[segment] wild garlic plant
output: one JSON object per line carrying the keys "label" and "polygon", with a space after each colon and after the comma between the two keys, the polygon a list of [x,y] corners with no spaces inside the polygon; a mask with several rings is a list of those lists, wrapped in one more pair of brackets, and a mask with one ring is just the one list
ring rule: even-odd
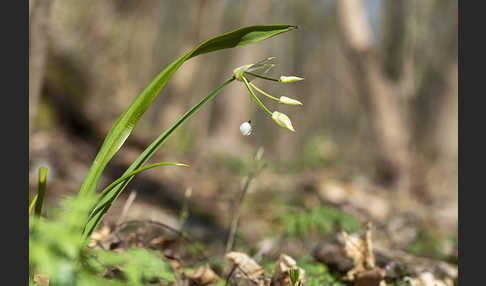
{"label": "wild garlic plant", "polygon": [[[47,169],[40,170],[39,190],[37,198],[32,201],[29,208],[29,213],[35,207],[35,216],[31,219],[37,221],[34,233],[31,228],[29,240],[29,249],[33,250],[30,261],[37,265],[49,265],[53,267],[33,269],[32,273],[40,271],[52,279],[52,284],[61,285],[73,285],[75,269],[73,265],[78,265],[87,244],[91,235],[115,201],[133,178],[139,173],[158,166],[189,166],[183,163],[173,162],[166,162],[146,164],[161,147],[165,141],[197,111],[217,95],[228,85],[235,80],[244,82],[254,100],[281,126],[289,130],[294,131],[289,118],[284,114],[277,111],[271,112],[267,109],[254,93],[253,88],[271,99],[278,100],[281,104],[302,105],[299,101],[285,97],[275,98],[269,95],[251,83],[250,77],[257,77],[268,80],[284,83],[302,80],[301,78],[290,76],[283,76],[278,79],[272,79],[256,72],[265,71],[274,66],[265,61],[237,68],[229,78],[185,113],[151,143],[127,169],[119,178],[98,192],[99,183],[104,170],[113,157],[117,153],[133,130],[139,120],[162,90],[168,81],[184,62],[194,57],[219,50],[228,49],[256,43],[298,28],[291,25],[258,25],[244,27],[212,38],[200,44],[168,65],[150,82],[119,117],[112,126],[91,165],[79,190],[77,197],[69,202],[68,206],[62,209],[68,214],[60,215],[54,223],[47,221],[43,222],[39,219],[45,190],[45,180]],[[35,258],[46,257],[46,253],[58,253],[60,248],[65,250],[60,263],[64,265],[68,260],[69,271],[57,271],[62,267],[52,262],[46,263]],[[249,121],[239,128],[246,135],[251,135],[251,126]],[[57,240],[56,232],[60,233],[64,228],[68,240],[61,237]],[[47,226],[51,224],[57,228],[54,232]],[[64,275],[57,278],[58,272]],[[64,272],[70,274],[65,277]],[[85,285],[94,285],[92,282]],[[69,228],[64,227],[69,224]],[[66,277],[70,278],[64,281]]]}
{"label": "wild garlic plant", "polygon": [[[278,111],[271,112],[256,96],[253,89],[270,98],[283,104],[296,105],[302,105],[300,101],[286,97],[275,98],[263,91],[251,82],[251,77],[255,77],[282,83],[287,83],[302,80],[302,78],[291,76],[282,76],[278,79],[267,77],[263,74],[271,68],[273,64],[268,63],[268,59],[257,63],[243,66],[235,69],[232,75],[223,83],[184,114],[150,144],[119,178],[98,193],[99,183],[104,170],[113,157],[117,153],[133,130],[139,120],[162,90],[168,81],[184,62],[194,57],[219,50],[228,49],[256,43],[298,28],[291,25],[257,25],[245,27],[219,35],[200,44],[171,63],[152,80],[117,119],[106,136],[79,190],[77,198],[80,202],[93,198],[95,202],[86,212],[85,224],[81,228],[85,239],[89,238],[112,205],[136,174],[158,166],[188,166],[177,162],[167,162],[146,164],[161,147],[174,131],[184,124],[194,113],[218,94],[233,81],[242,81],[250,91],[250,95],[265,112],[279,125],[291,131],[295,131],[288,116]],[[247,122],[239,127],[243,135],[251,135],[251,122]],[[43,201],[39,199],[30,206],[38,205]]]}

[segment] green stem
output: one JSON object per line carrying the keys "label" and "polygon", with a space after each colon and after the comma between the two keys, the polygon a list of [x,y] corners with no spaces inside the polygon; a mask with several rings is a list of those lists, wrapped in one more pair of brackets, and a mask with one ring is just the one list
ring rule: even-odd
{"label": "green stem", "polygon": [[261,75],[246,71],[245,73],[253,76],[267,80],[273,81],[280,82],[279,79],[272,78]]}
{"label": "green stem", "polygon": [[272,112],[267,108],[266,108],[256,95],[255,95],[253,91],[249,85],[249,84],[246,78],[244,76],[242,77],[245,84],[250,93],[253,98],[261,108],[265,111],[271,116],[272,116]]}
{"label": "green stem", "polygon": [[[171,126],[146,148],[143,152],[129,167],[122,176],[126,175],[135,170],[138,169],[150,159],[172,133],[179,127],[206,103],[216,96],[219,92],[236,78],[231,77],[192,108],[183,115]],[[89,237],[100,222],[103,217],[117,198],[132,179],[133,179],[133,175],[122,183],[115,186],[112,190],[112,196],[109,192],[100,202],[103,206],[97,214],[94,214],[87,224],[84,232],[85,238]]]}
{"label": "green stem", "polygon": [[277,98],[270,95],[257,87],[257,86],[250,82],[249,85],[255,89],[262,94],[274,100],[279,101],[281,100]]}

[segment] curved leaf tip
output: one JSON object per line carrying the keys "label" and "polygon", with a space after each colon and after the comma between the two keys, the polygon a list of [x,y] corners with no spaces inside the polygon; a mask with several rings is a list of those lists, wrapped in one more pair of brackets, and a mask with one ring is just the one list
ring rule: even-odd
{"label": "curved leaf tip", "polygon": [[176,162],[172,165],[176,166],[189,167],[190,167],[190,165],[183,163]]}
{"label": "curved leaf tip", "polygon": [[256,25],[254,26],[249,26],[240,28],[227,33],[225,33],[206,41],[202,43],[192,51],[188,59],[198,55],[218,50],[251,44],[270,38],[279,34],[299,28],[297,26],[287,25]]}

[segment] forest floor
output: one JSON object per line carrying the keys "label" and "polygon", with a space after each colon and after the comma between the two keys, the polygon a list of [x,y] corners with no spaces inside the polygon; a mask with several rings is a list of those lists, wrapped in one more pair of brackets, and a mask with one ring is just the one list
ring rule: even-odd
{"label": "forest floor", "polygon": [[[446,193],[426,195],[398,193],[377,184],[365,176],[343,174],[343,170],[337,171],[330,166],[295,170],[273,167],[271,161],[249,181],[248,175],[254,171],[253,156],[241,158],[207,155],[202,157],[177,158],[177,161],[190,162],[191,168],[172,167],[155,169],[139,176],[116,202],[92,238],[92,247],[115,251],[121,251],[135,247],[142,247],[156,252],[172,265],[177,280],[173,285],[271,285],[289,285],[289,269],[300,268],[298,282],[307,285],[438,285],[457,286],[457,190]],[[67,137],[60,132],[57,136],[47,136],[40,132],[31,141],[31,158],[32,170],[43,163],[49,166],[47,205],[54,205],[62,195],[75,194],[89,165],[85,152],[93,152],[91,145],[78,138]],[[107,178],[102,179],[102,185],[118,176],[138,152],[128,147],[115,157]],[[170,155],[163,152],[154,161],[171,161]],[[35,189],[37,172],[31,171],[31,189]],[[54,149],[48,146],[63,146]]]}

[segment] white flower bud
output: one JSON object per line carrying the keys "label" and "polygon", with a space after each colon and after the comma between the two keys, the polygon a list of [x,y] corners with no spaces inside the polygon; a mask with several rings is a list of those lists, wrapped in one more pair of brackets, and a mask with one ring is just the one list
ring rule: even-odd
{"label": "white flower bud", "polygon": [[276,111],[275,110],[272,114],[272,119],[279,125],[291,131],[295,131],[290,120],[288,116],[283,113]]}
{"label": "white flower bud", "polygon": [[285,83],[290,83],[298,81],[305,79],[303,78],[302,78],[294,76],[281,76],[279,80],[280,82]]}
{"label": "white flower bud", "polygon": [[304,105],[299,101],[285,96],[281,96],[279,99],[279,103],[290,105]]}
{"label": "white flower bud", "polygon": [[233,70],[233,74],[236,79],[240,81],[243,81],[243,76],[245,71],[252,66],[254,65],[250,64],[248,65],[244,65],[237,68]]}
{"label": "white flower bud", "polygon": [[242,135],[247,136],[251,135],[252,129],[251,125],[251,121],[247,121],[249,122],[245,122],[240,125],[240,131]]}

